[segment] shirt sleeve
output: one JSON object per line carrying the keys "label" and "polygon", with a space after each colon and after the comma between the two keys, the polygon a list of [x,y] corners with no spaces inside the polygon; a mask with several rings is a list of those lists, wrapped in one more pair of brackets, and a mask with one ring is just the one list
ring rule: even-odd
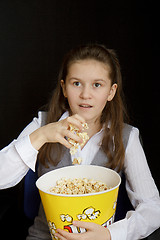
{"label": "shirt sleeve", "polygon": [[0,151],[0,189],[2,189],[15,186],[26,174],[30,167],[34,172],[35,170],[35,166],[37,158],[38,150],[34,149],[30,141],[29,135],[34,131],[40,127],[41,127],[43,119],[43,112],[39,112],[38,117],[39,118],[34,118],[32,122],[25,128],[16,140],[14,140],[7,146]]}
{"label": "shirt sleeve", "polygon": [[139,132],[137,128],[133,128],[130,136],[126,150],[125,162],[124,167],[126,178],[126,189],[130,200],[132,204],[136,211],[130,211],[126,213],[126,218],[122,220],[115,223],[108,227],[111,234],[111,240],[135,240],[145,238],[158,228],[160,227],[160,199],[158,190],[153,179],[149,168],[147,162],[143,149],[139,140]]}

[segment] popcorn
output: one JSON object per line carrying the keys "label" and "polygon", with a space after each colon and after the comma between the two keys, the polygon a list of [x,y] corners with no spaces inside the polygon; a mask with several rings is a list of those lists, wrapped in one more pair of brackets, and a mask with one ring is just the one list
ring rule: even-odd
{"label": "popcorn", "polygon": [[82,124],[83,129],[88,129],[89,128],[87,123],[83,123],[85,124]]}
{"label": "popcorn", "polygon": [[105,183],[92,179],[82,178],[78,178],[70,179],[62,178],[56,182],[56,186],[50,189],[49,191],[53,193],[62,194],[67,194],[72,195],[83,194],[100,192],[109,189]]}
{"label": "popcorn", "polygon": [[[88,134],[86,133],[88,132],[79,132],[79,129],[74,126],[71,124],[69,125],[69,129],[72,133],[73,132],[79,136],[79,137],[84,141],[80,144],[72,139],[70,138],[68,138],[69,143],[73,144],[72,145],[72,147],[70,149],[70,154],[73,155],[76,153],[79,146],[83,147],[86,142],[89,138]],[[88,129],[88,127],[87,123],[83,124],[82,123],[83,129],[83,130],[86,129]]]}
{"label": "popcorn", "polygon": [[76,157],[78,158],[74,158],[73,163],[74,164],[81,164],[82,160],[82,158],[80,157]]}

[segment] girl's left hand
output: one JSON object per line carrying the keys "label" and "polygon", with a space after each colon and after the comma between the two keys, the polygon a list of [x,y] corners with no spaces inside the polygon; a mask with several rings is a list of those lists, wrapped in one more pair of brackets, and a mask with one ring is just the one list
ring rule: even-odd
{"label": "girl's left hand", "polygon": [[57,229],[57,233],[54,235],[57,236],[59,239],[64,240],[99,240],[111,240],[111,236],[109,230],[106,228],[102,226],[95,223],[91,223],[78,221],[73,221],[73,225],[77,227],[79,227],[87,229],[87,232],[81,233],[70,233],[66,231],[61,229]]}

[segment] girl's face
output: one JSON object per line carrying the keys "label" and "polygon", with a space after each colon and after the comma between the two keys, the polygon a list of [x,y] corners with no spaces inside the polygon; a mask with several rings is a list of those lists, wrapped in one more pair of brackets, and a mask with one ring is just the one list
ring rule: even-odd
{"label": "girl's face", "polygon": [[101,114],[107,102],[112,100],[116,92],[117,84],[111,85],[111,81],[109,78],[109,68],[105,64],[98,61],[88,59],[90,60],[84,60],[78,61],[72,64],[69,68],[68,74],[65,83],[61,79],[61,83],[63,90],[64,95],[68,100],[68,101],[72,114],[78,114],[85,119],[87,123],[100,123]]}

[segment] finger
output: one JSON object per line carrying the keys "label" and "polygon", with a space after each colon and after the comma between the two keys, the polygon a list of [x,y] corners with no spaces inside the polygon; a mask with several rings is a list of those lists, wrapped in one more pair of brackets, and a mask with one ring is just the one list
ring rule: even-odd
{"label": "finger", "polygon": [[57,142],[61,143],[63,145],[67,148],[71,148],[72,147],[72,143],[71,145],[68,140],[67,141],[64,137],[60,136],[58,137],[57,138]]}
{"label": "finger", "polygon": [[73,221],[73,224],[74,226],[84,228],[88,230],[95,230],[98,226],[99,228],[99,225],[95,223],[90,222],[78,221]]}
{"label": "finger", "polygon": [[66,231],[61,229],[57,229],[57,233],[55,235],[61,239],[62,240],[79,240],[80,238],[80,234],[76,233],[70,233]]}
{"label": "finger", "polygon": [[73,126],[77,127],[81,132],[83,128],[82,124],[86,123],[84,122],[86,121],[82,118],[78,116],[80,115],[75,116],[77,115],[73,115],[73,116],[67,118],[67,122],[70,124],[75,125]]}
{"label": "finger", "polygon": [[57,239],[64,240],[68,240],[62,236],[62,235],[57,232],[56,234],[55,232],[55,236],[59,238]]}
{"label": "finger", "polygon": [[77,119],[82,123],[85,123],[85,119],[79,115],[78,114],[74,114],[76,115],[72,115]]}
{"label": "finger", "polygon": [[82,143],[83,141],[81,137],[80,137],[76,134],[68,130],[67,130],[63,133],[65,133],[65,136],[75,141],[76,142]]}

